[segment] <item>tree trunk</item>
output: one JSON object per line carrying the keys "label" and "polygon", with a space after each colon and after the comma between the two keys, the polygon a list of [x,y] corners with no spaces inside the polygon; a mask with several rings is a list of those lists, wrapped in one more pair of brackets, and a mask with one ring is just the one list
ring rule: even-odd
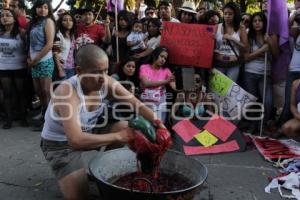
{"label": "tree trunk", "polygon": [[246,0],[241,0],[239,1],[240,3],[240,7],[241,13],[245,13],[247,9]]}

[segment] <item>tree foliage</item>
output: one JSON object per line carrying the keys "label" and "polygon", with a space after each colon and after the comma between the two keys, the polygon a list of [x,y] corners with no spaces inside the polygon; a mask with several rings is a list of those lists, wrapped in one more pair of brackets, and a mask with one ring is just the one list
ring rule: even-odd
{"label": "tree foliage", "polygon": [[[235,2],[240,5],[241,11],[242,12],[247,12],[245,11],[252,13],[260,10],[260,2],[263,0],[202,0],[202,3],[203,2],[207,2],[215,8],[219,8],[221,4],[219,3],[226,3],[231,1]],[[71,9],[73,10],[82,7],[94,7],[96,10],[105,4],[105,0],[60,0],[63,1],[61,2],[66,1],[69,6],[70,4]],[[173,0],[176,1],[178,5],[182,5],[183,0]],[[194,0],[196,5],[198,5],[201,1],[201,0]],[[38,0],[26,0],[29,2],[33,3]],[[292,0],[285,0],[289,3],[291,3],[294,1]],[[158,5],[159,0],[154,0]],[[127,1],[125,0],[125,4]]]}

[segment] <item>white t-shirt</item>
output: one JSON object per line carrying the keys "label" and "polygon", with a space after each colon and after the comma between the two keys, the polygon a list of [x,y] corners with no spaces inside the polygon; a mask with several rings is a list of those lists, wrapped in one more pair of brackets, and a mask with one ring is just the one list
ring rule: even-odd
{"label": "white t-shirt", "polygon": [[154,50],[155,49],[160,45],[161,35],[160,35],[156,37],[153,37],[149,40],[146,42],[147,48],[150,48]]}
{"label": "white t-shirt", "polygon": [[147,9],[147,5],[145,4],[141,4],[138,12],[138,19],[141,19],[145,17],[145,10]]}
{"label": "white t-shirt", "polygon": [[295,72],[295,71],[299,72],[300,70],[300,35],[298,35],[296,42],[294,44],[293,54],[292,57],[289,67],[289,71]]}
{"label": "white t-shirt", "polygon": [[[171,17],[170,21],[168,22],[181,23],[178,19]],[[163,22],[162,18],[161,21],[162,22]]]}
{"label": "white t-shirt", "polygon": [[60,47],[61,51],[60,56],[63,61],[66,62],[68,57],[71,46],[71,39],[69,39],[65,38],[61,32],[59,32],[58,31],[57,36],[60,40]]}
{"label": "white t-shirt", "polygon": [[27,58],[25,50],[25,45],[23,41],[20,37],[19,35],[15,38],[13,38],[4,36],[0,36],[0,70],[17,70],[21,69],[26,68],[26,58]]}
{"label": "white t-shirt", "polygon": [[144,40],[146,36],[145,33],[141,33],[135,32],[132,31],[128,36],[127,38],[127,42],[135,42],[140,41],[140,43],[136,45],[131,47],[130,49],[133,50],[141,49],[145,49],[146,47]]}

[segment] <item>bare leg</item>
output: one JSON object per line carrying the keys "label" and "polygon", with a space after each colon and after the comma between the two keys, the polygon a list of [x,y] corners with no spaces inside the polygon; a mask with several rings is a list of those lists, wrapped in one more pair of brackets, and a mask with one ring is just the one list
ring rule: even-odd
{"label": "bare leg", "polygon": [[43,99],[42,104],[44,109],[47,108],[49,102],[51,97],[50,96],[50,89],[52,81],[51,78],[47,77],[48,78],[40,78],[41,87],[42,91]]}
{"label": "bare leg", "polygon": [[288,121],[282,126],[282,130],[285,135],[290,136],[300,136],[300,121],[297,119],[294,118]]}
{"label": "bare leg", "polygon": [[60,189],[64,196],[64,199],[67,200],[83,200],[87,199],[88,189],[88,180],[87,175],[84,168],[79,170],[75,171],[59,180],[59,185]]}
{"label": "bare leg", "polygon": [[43,102],[42,87],[41,89],[40,79],[38,78],[33,78],[33,84],[35,92],[39,98],[41,102]]}

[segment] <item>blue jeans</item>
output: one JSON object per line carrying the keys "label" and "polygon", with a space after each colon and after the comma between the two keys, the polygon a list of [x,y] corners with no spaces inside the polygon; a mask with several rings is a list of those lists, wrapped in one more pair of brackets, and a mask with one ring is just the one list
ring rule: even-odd
{"label": "blue jeans", "polygon": [[238,66],[226,67],[217,67],[215,68],[224,74],[228,77],[233,81],[236,83],[238,79],[239,75],[240,67],[240,65],[236,65]]}
{"label": "blue jeans", "polygon": [[289,70],[286,82],[285,91],[285,101],[283,109],[281,114],[278,120],[280,126],[284,124],[287,121],[293,117],[291,112],[290,109],[291,93],[291,89],[293,81],[300,78],[300,72],[290,72]]}
{"label": "blue jeans", "polygon": [[[244,75],[244,88],[246,91],[259,98],[261,101],[262,103],[263,95],[264,79],[264,75],[247,72],[245,72]],[[272,115],[273,103],[272,86],[271,77],[269,76],[267,76],[266,85],[265,101],[264,110],[265,110],[264,115],[264,121],[266,122],[271,119]]]}

